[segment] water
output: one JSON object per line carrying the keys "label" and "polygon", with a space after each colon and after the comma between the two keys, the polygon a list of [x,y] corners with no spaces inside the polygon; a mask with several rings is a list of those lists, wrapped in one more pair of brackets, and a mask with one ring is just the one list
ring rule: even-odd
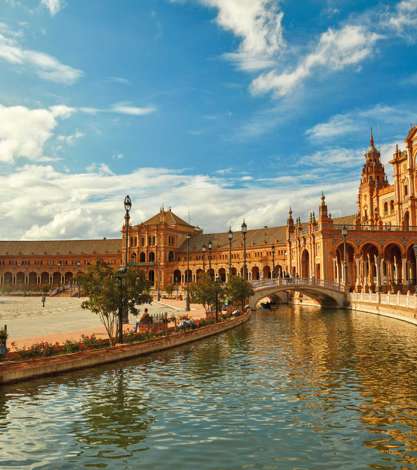
{"label": "water", "polygon": [[417,327],[394,320],[360,313],[292,309],[284,307],[275,312],[257,313],[249,323],[223,335],[179,349],[119,364],[6,387],[0,391],[0,468],[39,469],[118,468],[169,469],[364,469],[409,469],[417,467]]}

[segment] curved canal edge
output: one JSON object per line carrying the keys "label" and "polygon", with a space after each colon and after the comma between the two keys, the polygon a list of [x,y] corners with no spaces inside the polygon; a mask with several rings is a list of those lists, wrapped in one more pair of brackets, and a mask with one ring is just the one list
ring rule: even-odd
{"label": "curved canal edge", "polygon": [[417,310],[413,308],[401,306],[385,305],[385,304],[370,302],[359,300],[351,300],[351,305],[345,308],[353,311],[358,312],[368,313],[391,318],[395,319],[412,324],[417,327]]}
{"label": "curved canal edge", "polygon": [[188,344],[230,330],[243,324],[250,319],[251,311],[235,318],[182,333],[175,333],[171,335],[139,343],[117,345],[116,347],[86,351],[24,361],[8,362],[0,363],[0,385],[8,384],[71,371],[82,369],[138,357]]}

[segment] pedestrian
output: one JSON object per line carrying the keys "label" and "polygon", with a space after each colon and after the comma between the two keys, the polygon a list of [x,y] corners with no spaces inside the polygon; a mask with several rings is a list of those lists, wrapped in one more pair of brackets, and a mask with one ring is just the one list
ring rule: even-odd
{"label": "pedestrian", "polygon": [[42,295],[42,299],[41,300],[43,309],[45,307],[46,297],[45,295]]}

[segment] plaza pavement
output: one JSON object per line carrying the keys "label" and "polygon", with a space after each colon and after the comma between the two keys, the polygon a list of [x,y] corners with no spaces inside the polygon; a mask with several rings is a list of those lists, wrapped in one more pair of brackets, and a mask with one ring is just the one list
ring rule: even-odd
{"label": "plaza pavement", "polygon": [[[64,342],[68,339],[77,340],[83,335],[90,335],[94,334],[98,337],[107,337],[105,330],[97,316],[91,312],[80,307],[83,299],[64,297],[47,297],[44,309],[40,297],[22,297],[0,296],[0,327],[7,323],[9,337],[8,341],[9,347],[12,341],[18,347],[29,346],[40,341],[57,342]],[[146,307],[151,314],[168,312],[169,316],[174,315],[178,317],[185,313],[184,301],[179,301],[171,299],[164,299],[160,302],[154,302],[150,305],[140,305],[140,316]],[[204,309],[199,305],[192,304],[189,316],[196,319],[205,317]],[[130,320],[132,325],[136,323],[136,318],[132,316]]]}

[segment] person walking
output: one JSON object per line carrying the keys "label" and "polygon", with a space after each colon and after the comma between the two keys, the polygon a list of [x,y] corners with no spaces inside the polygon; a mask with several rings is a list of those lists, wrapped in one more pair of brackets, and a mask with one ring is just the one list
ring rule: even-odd
{"label": "person walking", "polygon": [[42,301],[42,306],[43,308],[45,307],[46,297],[44,293],[42,296],[41,303]]}

